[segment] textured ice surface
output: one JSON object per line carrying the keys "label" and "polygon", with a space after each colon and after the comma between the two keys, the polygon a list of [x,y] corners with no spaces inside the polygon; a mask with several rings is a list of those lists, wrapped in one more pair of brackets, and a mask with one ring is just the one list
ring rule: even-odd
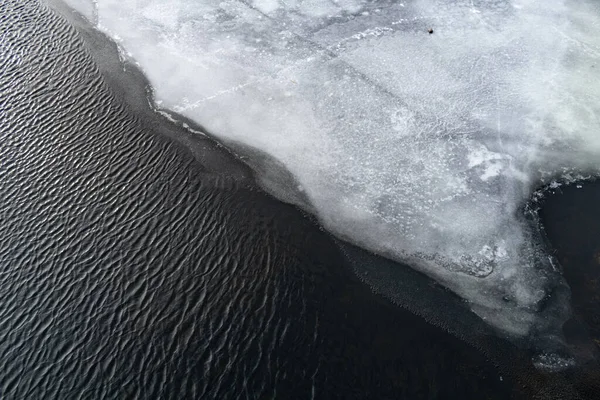
{"label": "textured ice surface", "polygon": [[173,110],[195,120],[225,142],[240,142],[268,153],[286,166],[326,227],[339,236],[377,252],[407,262],[446,285],[471,303],[474,311],[494,325],[515,334],[525,334],[541,323],[538,313],[549,286],[558,276],[523,218],[520,206],[543,180],[569,173],[596,171],[600,154],[599,97],[600,11],[596,2],[549,0],[426,0],[404,1],[315,0],[301,1],[119,0],[67,1],[91,15],[98,27],[118,42],[124,54],[137,62],[153,84],[158,107]]}
{"label": "textured ice surface", "polygon": [[82,15],[90,21],[94,22],[96,21],[95,6],[95,0],[64,0],[64,2]]}

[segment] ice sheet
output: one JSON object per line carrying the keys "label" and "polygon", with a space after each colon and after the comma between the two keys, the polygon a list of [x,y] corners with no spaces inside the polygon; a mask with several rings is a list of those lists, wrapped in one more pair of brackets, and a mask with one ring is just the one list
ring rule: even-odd
{"label": "ice sheet", "polygon": [[[124,54],[139,64],[153,85],[157,105],[195,120],[221,140],[259,148],[285,165],[325,227],[340,237],[397,260],[407,262],[436,279],[471,303],[473,310],[497,328],[522,336],[549,324],[542,311],[546,295],[560,278],[523,216],[521,207],[536,186],[558,175],[598,172],[600,151],[598,62],[600,53],[600,10],[594,2],[551,0],[437,0],[394,1],[324,0],[292,1],[128,0],[99,0],[94,3],[93,22],[119,44]],[[280,188],[271,187],[277,196],[289,198]],[[90,1],[67,0],[82,7]]]}
{"label": "ice sheet", "polygon": [[94,0],[63,0],[65,3],[82,15],[88,20],[94,22],[97,20],[96,14],[95,13],[96,9],[95,5]]}

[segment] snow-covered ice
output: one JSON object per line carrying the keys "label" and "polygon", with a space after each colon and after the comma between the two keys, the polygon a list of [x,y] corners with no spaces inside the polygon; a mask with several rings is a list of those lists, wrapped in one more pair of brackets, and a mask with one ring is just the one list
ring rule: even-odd
{"label": "snow-covered ice", "polygon": [[[264,151],[287,167],[324,226],[336,235],[383,255],[406,262],[436,279],[471,303],[473,310],[497,328],[516,335],[525,335],[540,325],[539,309],[550,285],[560,277],[523,216],[521,207],[538,185],[566,174],[597,173],[600,166],[600,83],[600,3],[589,0],[419,0],[409,1],[317,0],[96,0],[66,0],[117,42],[125,55],[138,63],[151,82],[160,107],[177,112],[198,122],[224,143],[240,143]],[[275,196],[287,197],[274,186]]]}

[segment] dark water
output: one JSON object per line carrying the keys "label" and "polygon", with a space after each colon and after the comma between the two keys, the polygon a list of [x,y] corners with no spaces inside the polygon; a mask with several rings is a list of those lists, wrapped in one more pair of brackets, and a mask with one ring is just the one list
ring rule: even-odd
{"label": "dark water", "polygon": [[[553,245],[556,251],[556,255],[563,269],[563,274],[572,287],[572,300],[573,318],[563,328],[576,340],[585,334],[591,341],[579,341],[579,352],[595,355],[596,360],[600,359],[600,215],[598,206],[600,205],[600,180],[583,184],[574,184],[551,190],[541,202],[540,216],[548,239]],[[600,370],[596,367],[578,375],[580,391],[590,398],[600,398]],[[584,333],[580,327],[584,326]]]}
{"label": "dark water", "polygon": [[[374,262],[388,268],[385,262],[346,245],[343,250],[305,214],[262,193],[254,183],[251,171],[214,142],[184,130],[148,110],[138,72],[106,74],[113,49],[89,31],[74,28],[39,1],[4,0],[0,2],[0,399],[99,398],[398,399],[430,399],[585,398],[594,392],[593,367],[564,374],[543,374],[532,369],[527,352],[492,336],[463,308],[462,335],[436,326],[374,294],[352,274],[352,262]],[[441,311],[458,300],[420,275],[405,268],[406,286],[419,288],[411,296],[439,301]]]}

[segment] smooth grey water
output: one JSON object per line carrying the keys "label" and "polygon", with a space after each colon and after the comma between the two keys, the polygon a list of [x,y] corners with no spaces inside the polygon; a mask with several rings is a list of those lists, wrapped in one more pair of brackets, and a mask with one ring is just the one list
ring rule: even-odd
{"label": "smooth grey water", "polygon": [[379,263],[387,269],[385,262],[344,244],[344,251],[305,214],[262,193],[254,183],[251,171],[215,142],[193,134],[150,112],[137,74],[105,74],[110,51],[103,53],[100,37],[74,27],[40,1],[3,0],[0,4],[0,393],[1,399],[96,398],[246,398],[250,399],[331,398],[578,398],[579,391],[572,375],[544,375],[532,369],[527,352],[495,338],[453,296],[409,269],[404,274],[407,306],[442,326],[440,313],[454,309],[459,329],[447,321],[446,331],[377,296],[353,275],[348,261]]}

